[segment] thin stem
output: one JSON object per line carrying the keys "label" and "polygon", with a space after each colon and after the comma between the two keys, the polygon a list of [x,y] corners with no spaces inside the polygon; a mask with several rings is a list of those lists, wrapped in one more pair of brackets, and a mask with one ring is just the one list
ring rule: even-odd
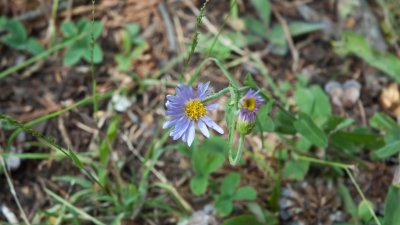
{"label": "thin stem", "polygon": [[295,155],[295,159],[308,162],[316,163],[318,164],[330,166],[345,169],[352,169],[355,167],[352,165],[335,162],[327,161],[314,158],[305,156],[297,155]]}
{"label": "thin stem", "polygon": [[243,150],[244,136],[245,135],[241,134],[239,140],[238,148],[236,152],[235,157],[233,157],[233,154],[232,149],[234,148],[229,148],[229,161],[232,166],[235,166],[237,164],[241,157]]}
{"label": "thin stem", "polygon": [[[214,94],[210,95],[202,100],[202,102],[207,102],[218,98],[222,96],[230,91],[231,87],[227,87],[218,92]],[[247,91],[250,88],[248,87],[242,87],[237,90],[239,92]]]}
{"label": "thin stem", "polygon": [[95,4],[95,0],[92,0],[92,15],[91,34],[91,72],[92,90],[92,96],[94,96],[93,101],[93,113],[95,116],[96,112],[97,114],[98,108],[96,93],[96,89],[97,87],[94,70],[94,61],[93,63],[94,55],[94,48],[95,44],[94,33],[94,22]]}
{"label": "thin stem", "polygon": [[[354,177],[349,169],[350,168],[347,168],[345,169],[351,180],[353,184],[356,188],[357,191],[363,200],[363,201],[367,201],[367,200],[364,194],[356,181]],[[377,225],[381,225],[381,224],[374,211],[370,206],[371,205],[367,204],[367,207],[374,219]]]}
{"label": "thin stem", "polygon": [[0,161],[4,171],[5,176],[10,189],[10,191],[14,199],[21,214],[21,216],[24,221],[27,225],[30,225],[30,223],[26,214],[23,209],[16,193],[15,190],[14,186],[10,177],[7,170],[4,159],[1,155],[0,157]]}

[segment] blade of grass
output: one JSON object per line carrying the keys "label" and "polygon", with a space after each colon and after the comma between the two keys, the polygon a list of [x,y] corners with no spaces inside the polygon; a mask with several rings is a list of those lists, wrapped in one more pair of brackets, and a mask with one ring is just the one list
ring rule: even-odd
{"label": "blade of grass", "polygon": [[76,207],[70,203],[66,200],[46,188],[45,187],[45,192],[51,197],[58,202],[64,205],[68,208],[72,210],[81,216],[83,219],[88,220],[98,225],[105,225],[105,224],[94,217],[90,215],[81,209]]}

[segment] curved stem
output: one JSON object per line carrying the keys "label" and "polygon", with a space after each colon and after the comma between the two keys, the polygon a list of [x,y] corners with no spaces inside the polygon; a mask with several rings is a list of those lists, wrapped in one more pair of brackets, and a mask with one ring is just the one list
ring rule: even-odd
{"label": "curved stem", "polygon": [[[351,180],[357,191],[361,197],[364,201],[368,201],[367,200],[364,194],[356,181],[354,177],[349,169],[350,168],[347,168],[345,169]],[[367,204],[367,207],[369,211],[373,217],[377,225],[381,225],[381,224],[374,211],[370,206],[371,205]]]}
{"label": "curved stem", "polygon": [[[202,100],[202,102],[207,102],[215,99],[220,97],[229,92],[232,87],[227,87],[218,92],[210,95]],[[247,87],[242,87],[236,90],[239,92],[243,92],[248,90],[250,88],[246,86]]]}
{"label": "curved stem", "polygon": [[229,161],[232,166],[235,166],[239,161],[241,157],[243,150],[244,137],[245,136],[241,134],[239,140],[238,148],[236,152],[234,158],[233,155],[232,149],[234,148],[229,148]]}

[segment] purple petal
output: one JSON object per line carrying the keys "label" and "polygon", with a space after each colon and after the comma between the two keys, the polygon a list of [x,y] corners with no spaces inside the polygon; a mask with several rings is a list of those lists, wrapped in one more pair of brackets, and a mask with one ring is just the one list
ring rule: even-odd
{"label": "purple petal", "polygon": [[219,106],[219,104],[211,104],[206,106],[207,110],[213,110],[218,108]]}
{"label": "purple petal", "polygon": [[206,123],[207,126],[213,129],[219,133],[222,134],[224,134],[224,130],[210,118],[207,116],[203,116],[205,117],[201,117],[200,120],[201,120],[205,123]]}
{"label": "purple petal", "polygon": [[203,135],[208,138],[210,137],[210,134],[208,130],[206,125],[205,124],[202,120],[198,120],[198,126]]}
{"label": "purple petal", "polygon": [[193,142],[195,135],[195,130],[194,121],[191,121],[190,125],[187,132],[188,136],[187,139],[188,139],[187,141],[189,148]]}
{"label": "purple petal", "polygon": [[188,128],[188,127],[190,124],[190,120],[186,119],[183,122],[176,125],[174,130],[172,132],[171,130],[170,136],[173,136],[173,140],[175,140],[179,139],[182,135]]}
{"label": "purple petal", "polygon": [[209,92],[208,90],[210,82],[206,82],[208,83],[199,83],[197,93],[197,98],[202,99],[206,97],[207,96]]}

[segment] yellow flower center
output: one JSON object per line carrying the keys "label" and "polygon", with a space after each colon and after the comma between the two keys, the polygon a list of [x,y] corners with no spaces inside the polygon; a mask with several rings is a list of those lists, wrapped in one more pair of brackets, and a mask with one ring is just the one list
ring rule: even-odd
{"label": "yellow flower center", "polygon": [[192,120],[198,120],[198,119],[206,114],[206,108],[204,104],[199,100],[191,100],[186,103],[184,111],[185,111],[186,116],[190,118]]}
{"label": "yellow flower center", "polygon": [[247,108],[247,109],[252,111],[253,110],[254,110],[256,106],[256,102],[255,98],[247,98],[246,100],[242,102],[242,106]]}

